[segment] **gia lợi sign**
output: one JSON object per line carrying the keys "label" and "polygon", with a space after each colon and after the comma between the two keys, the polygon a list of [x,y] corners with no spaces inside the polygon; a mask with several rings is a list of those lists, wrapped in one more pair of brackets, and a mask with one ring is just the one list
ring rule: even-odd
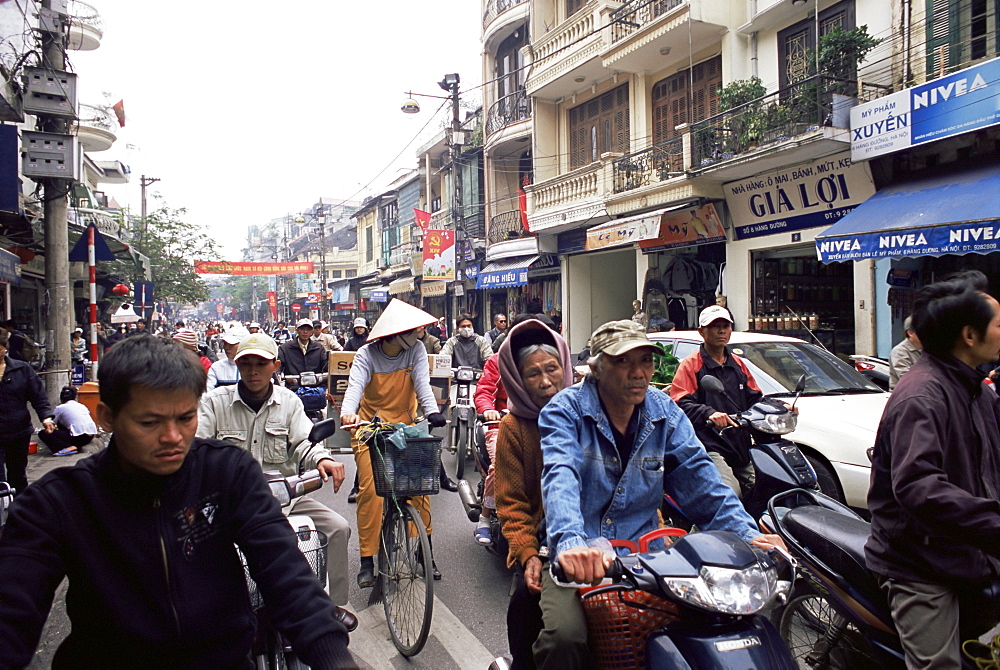
{"label": "gia l\u1ee3i sign", "polygon": [[763,174],[723,185],[727,202],[733,221],[737,240],[828,225],[838,220],[876,192],[867,163],[854,164],[846,152],[821,161]]}
{"label": "gia l\u1ee3i sign", "polygon": [[1000,123],[1000,59],[993,59],[916,87],[897,92],[851,109],[851,156],[857,162],[932,141],[968,132]]}

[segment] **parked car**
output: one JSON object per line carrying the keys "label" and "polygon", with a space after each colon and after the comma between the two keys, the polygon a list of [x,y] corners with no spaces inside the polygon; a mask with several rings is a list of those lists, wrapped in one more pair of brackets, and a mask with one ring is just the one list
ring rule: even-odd
{"label": "parked car", "polygon": [[[806,388],[798,402],[799,414],[797,429],[785,437],[796,443],[816,470],[817,478],[823,492],[855,508],[866,509],[871,465],[866,451],[874,445],[876,431],[889,394],[826,349],[796,338],[748,332],[733,332],[730,349],[745,361],[764,394],[792,397],[799,376],[806,374]],[[672,345],[675,357],[682,359],[697,351],[703,339],[697,331],[675,331],[649,334],[652,341]]]}
{"label": "parked car", "polygon": [[889,362],[884,359],[860,354],[850,355],[850,357],[857,371],[884,390],[889,391]]}

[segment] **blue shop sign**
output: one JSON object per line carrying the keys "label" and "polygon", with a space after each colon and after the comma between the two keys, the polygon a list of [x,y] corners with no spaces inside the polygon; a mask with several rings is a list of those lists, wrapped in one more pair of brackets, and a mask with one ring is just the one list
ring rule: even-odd
{"label": "blue shop sign", "polygon": [[478,277],[480,270],[480,263],[471,263],[466,265],[465,272],[466,278],[471,279],[475,279]]}
{"label": "blue shop sign", "polygon": [[384,290],[372,290],[370,293],[370,299],[374,301],[383,303],[388,302],[389,297],[388,290],[386,289]]}
{"label": "blue shop sign", "polygon": [[528,281],[528,269],[526,267],[494,272],[489,272],[480,274],[477,279],[476,289],[484,289],[507,288],[527,285]]}
{"label": "blue shop sign", "polygon": [[18,268],[20,261],[18,257],[14,254],[5,250],[0,249],[0,281],[7,282],[14,285],[21,285],[21,278],[18,272]]}

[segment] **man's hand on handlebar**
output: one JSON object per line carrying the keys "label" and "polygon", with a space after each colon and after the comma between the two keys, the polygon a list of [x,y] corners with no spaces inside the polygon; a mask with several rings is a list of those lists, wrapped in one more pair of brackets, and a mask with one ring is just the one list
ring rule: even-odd
{"label": "man's hand on handlebar", "polygon": [[707,421],[711,422],[716,428],[721,429],[731,426],[739,426],[731,418],[729,415],[724,412],[715,412],[708,417]]}
{"label": "man's hand on handlebar", "polygon": [[335,494],[339,490],[345,478],[345,469],[342,463],[335,461],[331,458],[324,458],[319,461],[316,468],[324,481],[332,480]]}
{"label": "man's hand on handlebar", "polygon": [[611,564],[613,560],[600,549],[595,547],[579,546],[559,553],[558,561],[568,581],[596,585],[604,578],[606,570]]}

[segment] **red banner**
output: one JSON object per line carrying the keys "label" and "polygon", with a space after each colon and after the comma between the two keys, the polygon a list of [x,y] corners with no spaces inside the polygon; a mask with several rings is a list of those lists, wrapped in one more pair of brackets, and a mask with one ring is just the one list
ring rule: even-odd
{"label": "red banner", "polygon": [[426,230],[423,241],[423,275],[424,281],[431,280],[455,281],[455,232],[448,230]]}
{"label": "red banner", "polygon": [[414,212],[416,221],[422,230],[426,231],[430,224],[432,214],[425,211],[414,208]]}
{"label": "red banner", "polygon": [[272,291],[267,291],[267,299],[271,314],[272,320],[277,321],[277,293]]}
{"label": "red banner", "polygon": [[195,260],[194,265],[194,272],[200,274],[246,275],[314,274],[314,264],[310,262],[255,262],[201,261]]}

